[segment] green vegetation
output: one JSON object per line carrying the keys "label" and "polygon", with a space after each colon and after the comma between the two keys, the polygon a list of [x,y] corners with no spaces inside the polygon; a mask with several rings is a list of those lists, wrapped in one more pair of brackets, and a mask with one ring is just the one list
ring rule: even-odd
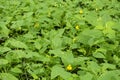
{"label": "green vegetation", "polygon": [[0,0],[0,80],[120,80],[120,0]]}

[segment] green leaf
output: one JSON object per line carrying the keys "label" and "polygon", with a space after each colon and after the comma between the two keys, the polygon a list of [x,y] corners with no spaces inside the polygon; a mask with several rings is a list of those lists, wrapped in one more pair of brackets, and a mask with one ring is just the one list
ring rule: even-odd
{"label": "green leaf", "polygon": [[112,27],[116,24],[112,21],[108,21],[106,24],[106,26],[111,27]]}
{"label": "green leaf", "polygon": [[100,67],[96,62],[92,61],[88,61],[87,66],[88,64],[87,69],[89,70],[95,74],[98,74],[96,73],[100,72]]}
{"label": "green leaf", "polygon": [[18,80],[16,77],[9,73],[0,73],[0,79],[5,80]]}
{"label": "green leaf", "polygon": [[39,61],[48,62],[50,61],[50,58],[44,55],[42,55],[37,52],[35,52],[27,50],[26,52],[27,54],[23,57],[28,58],[29,58],[35,61]]}
{"label": "green leaf", "polygon": [[105,58],[106,50],[107,49],[100,48],[96,50],[93,54],[94,57],[97,58]]}
{"label": "green leaf", "polygon": [[31,17],[33,13],[34,12],[27,12],[29,13],[25,13],[24,18]]}
{"label": "green leaf", "polygon": [[115,39],[116,35],[115,36],[115,31],[110,27],[108,26],[107,25],[103,31],[104,34],[111,39]]}
{"label": "green leaf", "polygon": [[65,53],[59,49],[54,49],[56,50],[50,50],[49,53],[52,54],[53,54],[58,57],[61,57],[62,53],[63,54]]}
{"label": "green leaf", "polygon": [[115,70],[113,71],[107,71],[104,73],[99,77],[98,76],[98,80],[120,80],[120,75],[119,77],[120,73],[120,70]]}
{"label": "green leaf", "polygon": [[80,33],[78,37],[77,35],[78,41],[78,42],[83,43],[85,45],[87,45],[90,38],[91,37],[81,34]]}
{"label": "green leaf", "polygon": [[11,22],[13,23],[11,27],[12,29],[21,30],[21,26],[23,26],[24,22],[24,20],[17,20],[19,21],[15,21]]}
{"label": "green leaf", "polygon": [[118,63],[120,62],[120,58],[118,56],[114,55],[113,58],[117,64]]}
{"label": "green leaf", "polygon": [[97,17],[97,13],[94,11],[92,11],[88,13],[89,14],[85,16],[86,20],[91,24],[95,26],[96,25]]}
{"label": "green leaf", "polygon": [[[39,55],[39,53],[28,50],[26,51],[27,55],[26,53],[25,58],[36,58],[34,57],[39,58],[43,55]],[[43,58],[43,57],[42,56],[42,58]]]}
{"label": "green leaf", "polygon": [[62,43],[63,41],[61,37],[64,31],[64,29],[60,29],[57,31],[53,30],[47,35],[52,34],[49,36],[51,40],[51,45],[53,49],[57,49],[62,48]]}
{"label": "green leaf", "polygon": [[69,51],[63,54],[61,54],[61,56],[62,62],[65,63],[63,64],[67,66],[67,65],[75,63],[74,62],[74,57],[71,51]]}
{"label": "green leaf", "polygon": [[18,48],[22,48],[27,49],[28,48],[27,45],[23,42],[13,39],[9,39],[5,44],[7,47],[9,44],[13,47]]}
{"label": "green leaf", "polygon": [[0,47],[0,54],[4,54],[2,53],[12,50],[8,47]]}
{"label": "green leaf", "polygon": [[51,44],[52,42],[51,46],[52,45],[53,50],[54,49],[57,49],[62,48],[62,38],[56,37],[55,36],[52,40]]}
{"label": "green leaf", "polygon": [[41,46],[40,42],[36,41],[34,44],[36,49],[38,49],[38,50],[42,48],[42,44]]}
{"label": "green leaf", "polygon": [[88,72],[84,75],[80,76],[80,80],[92,80],[92,79],[94,75],[92,75],[92,74]]}
{"label": "green leaf", "polygon": [[4,59],[0,59],[0,65],[4,65],[8,64],[8,60]]}
{"label": "green leaf", "polygon": [[85,61],[90,60],[90,58],[88,57],[76,57],[78,58],[74,58],[74,62],[73,65],[79,65],[84,66],[85,65]]}
{"label": "green leaf", "polygon": [[63,74],[64,70],[61,66],[57,65],[56,65],[52,67],[51,72],[51,79],[53,79],[58,76],[61,75],[62,72]]}
{"label": "green leaf", "polygon": [[64,34],[64,29],[58,29],[60,30],[55,31],[57,30],[51,30],[48,34],[47,36],[51,38],[51,39],[55,37],[62,37],[63,32]]}
{"label": "green leaf", "polygon": [[16,67],[15,68],[11,68],[11,70],[9,71],[16,73],[22,73],[22,70]]}
{"label": "green leaf", "polygon": [[116,69],[116,65],[107,63],[102,63],[102,65],[101,63],[102,67],[103,70],[112,69]]}
{"label": "green leaf", "polygon": [[93,56],[96,58],[105,58],[105,57],[102,53],[98,52],[94,52],[96,53],[93,53]]}
{"label": "green leaf", "polygon": [[24,51],[20,50],[13,50],[9,52],[7,52],[9,53],[5,56],[8,61],[10,61],[16,59],[25,58],[26,57],[26,53]]}
{"label": "green leaf", "polygon": [[31,74],[34,79],[38,79],[38,76],[35,74]]}
{"label": "green leaf", "polygon": [[101,31],[99,30],[94,29],[90,30],[91,29],[85,29],[85,30],[81,32],[78,36],[79,41],[78,39],[78,41],[84,44],[92,45],[96,43],[100,42],[101,39],[99,38],[102,38],[102,34],[103,35]]}
{"label": "green leaf", "polygon": [[65,64],[63,65],[73,64],[74,61],[74,57],[71,51],[64,52],[58,49],[56,50],[50,50],[49,52],[50,54],[54,54],[56,56],[61,58],[63,63]]}
{"label": "green leaf", "polygon": [[70,73],[65,71],[64,68],[63,69],[60,65],[56,65],[54,66],[53,66],[51,70],[52,70],[51,73],[51,79],[53,79],[58,76],[60,76],[65,80],[69,80],[67,79],[71,78],[71,74]]}
{"label": "green leaf", "polygon": [[4,22],[0,22],[0,32],[4,37],[8,37],[10,30],[6,27],[6,23]]}
{"label": "green leaf", "polygon": [[30,39],[33,39],[34,38],[33,34],[29,33],[25,34],[23,37]]}
{"label": "green leaf", "polygon": [[114,29],[120,31],[120,22],[117,23],[116,22],[114,26],[111,27]]}
{"label": "green leaf", "polygon": [[99,38],[103,35],[101,31],[99,30],[93,29],[91,30],[87,29],[83,31],[82,34],[88,36],[95,38]]}

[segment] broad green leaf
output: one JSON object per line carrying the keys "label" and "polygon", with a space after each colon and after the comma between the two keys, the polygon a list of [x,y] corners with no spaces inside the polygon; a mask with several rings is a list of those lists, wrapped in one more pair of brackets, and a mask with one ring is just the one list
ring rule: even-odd
{"label": "broad green leaf", "polygon": [[34,79],[38,79],[38,76],[35,74],[31,74],[31,75]]}
{"label": "broad green leaf", "polygon": [[25,34],[23,37],[30,39],[33,39],[34,38],[33,34],[29,33]]}
{"label": "broad green leaf", "polygon": [[117,64],[118,63],[120,62],[120,58],[118,56],[114,55],[113,58]]}
{"label": "broad green leaf", "polygon": [[83,55],[86,55],[86,50],[83,48],[79,49],[79,52],[83,53]]}
{"label": "broad green leaf", "polygon": [[102,67],[103,70],[110,69],[116,69],[116,65],[107,63],[102,63],[102,65],[101,63]]}
{"label": "broad green leaf", "polygon": [[92,45],[100,41],[99,39],[101,38],[103,34],[102,33],[102,32],[96,29],[91,30],[87,29],[86,28],[83,32],[78,35],[78,39],[80,40],[77,40],[84,44]]}
{"label": "broad green leaf", "polygon": [[74,49],[78,48],[79,46],[79,44],[75,43],[73,44],[71,44],[71,48]]}
{"label": "broad green leaf", "polygon": [[102,32],[99,30],[93,29],[91,30],[87,29],[83,31],[82,34],[88,36],[95,38],[100,38],[102,36]]}
{"label": "broad green leaf", "polygon": [[4,54],[2,53],[12,50],[8,47],[0,47],[0,54]]}
{"label": "broad green leaf", "polygon": [[36,41],[34,44],[36,49],[38,49],[38,50],[42,48],[42,44],[41,46],[40,42]]}
{"label": "broad green leaf", "polygon": [[75,63],[74,62],[74,57],[71,51],[69,51],[63,54],[61,54],[61,56],[62,62],[65,63],[63,64],[67,66],[67,65]]}
{"label": "broad green leaf", "polygon": [[72,26],[70,22],[68,20],[66,24],[66,29],[70,29]]}
{"label": "broad green leaf", "polygon": [[27,12],[29,13],[25,13],[24,18],[31,17],[33,13],[34,12]]}
{"label": "broad green leaf", "polygon": [[66,54],[64,52],[59,49],[54,49],[56,50],[50,50],[49,53],[52,54],[53,54],[58,57],[61,57],[62,54]]}
{"label": "broad green leaf", "polygon": [[33,73],[36,74],[43,74],[45,71],[45,69],[40,67],[41,68],[33,69]]}
{"label": "broad green leaf", "polygon": [[[113,50],[117,48],[118,46],[118,42],[117,41],[113,43],[115,44],[112,44],[104,42],[100,44],[101,48],[107,50]],[[103,53],[104,53],[104,52],[103,51]]]}
{"label": "broad green leaf", "polygon": [[120,22],[117,23],[116,22],[114,26],[111,27],[114,29],[120,31],[120,27],[119,29],[120,25]]}
{"label": "broad green leaf", "polygon": [[99,77],[98,78],[97,80],[120,80],[120,75],[119,77],[120,73],[120,70],[114,70],[112,71],[107,71],[104,73]]}
{"label": "broad green leaf", "polygon": [[90,38],[88,41],[88,43],[90,46],[94,45],[95,41],[95,39],[94,38]]}
{"label": "broad green leaf", "polygon": [[28,47],[25,43],[14,39],[9,39],[6,43],[6,44],[4,45],[9,46],[9,43],[12,47],[17,48],[22,48],[27,49]]}
{"label": "broad green leaf", "polygon": [[9,71],[16,73],[22,73],[22,70],[16,67],[15,68],[11,68],[11,70]]}
{"label": "broad green leaf", "polygon": [[98,74],[96,73],[100,72],[100,67],[97,63],[92,61],[88,61],[87,66],[88,64],[87,69],[89,70],[95,74]]}
{"label": "broad green leaf", "polygon": [[102,53],[98,52],[94,52],[96,53],[93,53],[93,56],[96,58],[105,58],[105,57]]}
{"label": "broad green leaf", "polygon": [[[63,41],[61,37],[64,31],[64,29],[60,29],[57,31],[53,30],[49,31],[51,32],[47,35],[51,38],[51,45],[53,49],[63,48],[62,47],[62,43]],[[50,33],[52,35],[49,36]]]}
{"label": "broad green leaf", "polygon": [[74,57],[71,51],[65,52],[62,51],[57,49],[58,50],[50,50],[50,52],[48,53],[53,54],[56,56],[61,58],[63,63],[65,64],[63,65],[73,64],[74,60]]}
{"label": "broad green leaf", "polygon": [[82,34],[79,34],[79,36],[77,36],[78,40],[78,42],[82,43],[86,45],[87,45],[89,40],[89,39],[92,37],[88,36]]}
{"label": "broad green leaf", "polygon": [[4,59],[0,59],[0,65],[4,65],[8,64],[8,60]]}
{"label": "broad green leaf", "polygon": [[92,11],[88,13],[89,14],[85,16],[85,17],[88,22],[89,23],[95,26],[96,25],[97,17],[97,13],[93,11]]}
{"label": "broad green leaf", "polygon": [[96,6],[101,9],[102,9],[103,6],[104,8],[104,2],[99,0],[96,0]]}
{"label": "broad green leaf", "polygon": [[60,30],[55,31],[57,30],[52,30],[49,32],[47,36],[49,36],[51,39],[55,37],[62,37],[63,32],[64,34],[64,29],[58,29]]}
{"label": "broad green leaf", "polygon": [[104,34],[111,39],[115,39],[116,35],[115,36],[115,31],[110,27],[108,26],[107,25],[103,31]]}
{"label": "broad green leaf", "polygon": [[52,67],[51,72],[51,79],[53,79],[58,76],[62,74],[64,71],[64,70],[61,66],[57,65],[56,65]]}
{"label": "broad green leaf", "polygon": [[76,60],[80,62],[81,61],[85,61],[91,59],[88,57],[86,57],[82,56],[84,57],[79,57],[75,58]]}
{"label": "broad green leaf", "polygon": [[52,70],[51,73],[51,79],[53,79],[58,76],[60,76],[65,80],[69,79],[70,77],[71,79],[71,75],[68,71],[67,73],[64,68],[63,69],[60,65],[56,65],[54,66],[53,66],[51,70]]}
{"label": "broad green leaf", "polygon": [[52,42],[51,46],[52,45],[53,50],[54,49],[57,49],[62,48],[62,38],[56,37],[55,36],[52,40],[51,44]]}
{"label": "broad green leaf", "polygon": [[44,55],[42,55],[37,52],[35,52],[27,50],[26,52],[27,54],[26,53],[25,58],[29,58],[35,61],[39,61],[48,62],[50,61],[50,58]]}
{"label": "broad green leaf", "polygon": [[106,24],[106,26],[111,27],[113,27],[115,24],[116,23],[112,21],[108,21]]}
{"label": "broad green leaf", "polygon": [[100,48],[96,50],[93,54],[94,57],[99,58],[105,58],[105,53],[106,55],[107,50],[102,48]]}
{"label": "broad green leaf", "polygon": [[0,22],[0,35],[1,33],[4,37],[8,37],[8,36],[10,32],[10,30],[6,27],[6,23],[4,22]]}
{"label": "broad green leaf", "polygon": [[28,53],[24,56],[27,58],[38,57],[40,57],[39,53],[27,50],[26,53]]}
{"label": "broad green leaf", "polygon": [[9,52],[7,52],[9,53],[5,56],[7,60],[11,61],[15,59],[25,58],[26,56],[26,52],[25,52],[21,50],[13,50]]}
{"label": "broad green leaf", "polygon": [[80,76],[80,80],[92,80],[92,79],[94,75],[92,75],[92,74],[88,72],[84,75]]}
{"label": "broad green leaf", "polygon": [[47,80],[44,76],[42,79],[43,80]]}
{"label": "broad green leaf", "polygon": [[69,44],[70,45],[72,41],[72,39],[68,37],[63,37],[63,42],[64,44],[62,45],[66,45]]}
{"label": "broad green leaf", "polygon": [[95,29],[102,30],[105,28],[103,27],[105,26],[99,25],[95,27]]}
{"label": "broad green leaf", "polygon": [[13,23],[11,27],[12,28],[17,30],[21,30],[21,26],[23,26],[24,22],[24,20],[17,20],[19,21],[15,21],[11,22]]}
{"label": "broad green leaf", "polygon": [[0,79],[3,80],[18,80],[15,76],[9,73],[0,73]]}
{"label": "broad green leaf", "polygon": [[85,61],[89,60],[91,58],[87,57],[76,57],[78,58],[74,58],[74,63],[72,64],[76,65],[80,65],[84,66]]}

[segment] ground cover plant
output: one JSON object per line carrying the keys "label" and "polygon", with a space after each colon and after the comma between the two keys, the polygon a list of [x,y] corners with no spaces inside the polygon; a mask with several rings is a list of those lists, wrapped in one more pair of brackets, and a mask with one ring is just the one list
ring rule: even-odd
{"label": "ground cover plant", "polygon": [[120,0],[0,0],[0,80],[120,80]]}

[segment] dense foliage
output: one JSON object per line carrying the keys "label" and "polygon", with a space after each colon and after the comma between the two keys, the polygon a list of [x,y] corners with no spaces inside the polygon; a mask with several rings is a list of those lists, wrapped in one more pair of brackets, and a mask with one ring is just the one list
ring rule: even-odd
{"label": "dense foliage", "polygon": [[120,0],[0,0],[0,79],[3,80],[120,80]]}

